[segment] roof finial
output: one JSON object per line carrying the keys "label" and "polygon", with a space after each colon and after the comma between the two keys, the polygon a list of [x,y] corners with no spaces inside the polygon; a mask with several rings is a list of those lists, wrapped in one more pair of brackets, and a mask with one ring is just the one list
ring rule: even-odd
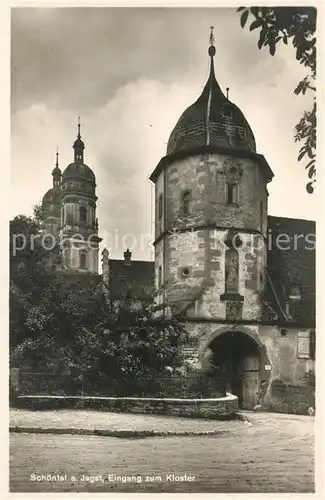
{"label": "roof finial", "polygon": [[227,97],[228,101],[229,99],[229,92],[230,88],[228,86],[226,89]]}
{"label": "roof finial", "polygon": [[80,132],[80,116],[78,116],[78,139],[82,138],[81,137]]}
{"label": "roof finial", "polygon": [[210,57],[210,75],[209,77],[210,85],[213,80],[215,80],[214,68],[214,64],[213,59],[215,55],[216,51],[214,44],[215,40],[213,31],[215,27],[211,26],[210,29],[211,30],[210,33],[209,41],[210,47],[209,45],[208,53]]}
{"label": "roof finial", "polygon": [[210,40],[209,38],[210,45],[214,45],[214,40],[215,42],[214,36],[213,29],[214,31],[214,26],[211,26],[210,29],[211,30],[210,33]]}
{"label": "roof finial", "polygon": [[214,31],[213,33],[214,27],[212,26],[211,25],[210,29],[209,46],[210,44],[208,52],[211,58],[214,57],[216,51],[215,48],[214,44],[215,42]]}
{"label": "roof finial", "polygon": [[55,164],[57,168],[59,165],[58,158],[59,154],[58,147],[57,145],[56,152],[56,164]]}

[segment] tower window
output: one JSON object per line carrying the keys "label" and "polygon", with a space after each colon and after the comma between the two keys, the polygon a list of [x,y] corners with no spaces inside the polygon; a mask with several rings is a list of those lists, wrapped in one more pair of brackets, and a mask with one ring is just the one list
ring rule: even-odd
{"label": "tower window", "polygon": [[225,257],[225,293],[238,293],[238,287],[239,281],[238,277],[239,271],[239,258],[237,250],[233,249],[228,249],[230,250],[226,250]]}
{"label": "tower window", "polygon": [[64,254],[64,264],[66,268],[69,268],[71,264],[70,255],[70,251],[69,249],[65,249]]}
{"label": "tower window", "polygon": [[163,213],[163,196],[161,193],[158,200],[158,219],[161,220]]}
{"label": "tower window", "polygon": [[80,222],[86,222],[87,218],[87,212],[86,207],[82,206],[81,206],[79,210],[80,218]]}
{"label": "tower window", "polygon": [[162,285],[162,268],[163,267],[159,266],[158,271],[158,287],[159,289]]}
{"label": "tower window", "polygon": [[227,186],[227,204],[234,204],[236,201],[236,192],[237,188],[236,184],[228,183]]}
{"label": "tower window", "polygon": [[84,253],[80,253],[80,267],[81,269],[85,269],[86,267],[86,254]]}
{"label": "tower window", "polygon": [[191,194],[191,190],[187,190],[182,193],[182,212],[184,216],[188,216],[190,211]]}

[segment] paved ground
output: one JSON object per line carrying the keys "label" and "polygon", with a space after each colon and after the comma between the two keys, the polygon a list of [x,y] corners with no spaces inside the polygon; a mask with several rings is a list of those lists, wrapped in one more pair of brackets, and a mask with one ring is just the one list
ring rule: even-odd
{"label": "paved ground", "polygon": [[26,410],[10,409],[10,426],[43,428],[70,429],[126,430],[139,431],[148,430],[160,431],[181,432],[190,431],[194,432],[205,431],[228,431],[243,427],[243,423],[237,420],[229,421],[219,421],[195,419],[154,415],[128,414],[116,413],[105,411],[60,410],[54,411],[30,411]]}
{"label": "paved ground", "polygon": [[[10,472],[10,492],[149,492],[211,492],[222,493],[313,492],[314,445],[313,441],[314,417],[260,413],[248,415],[254,425],[230,433],[217,436],[191,437],[173,437],[137,439],[124,439],[90,436],[10,434],[11,467]],[[32,474],[63,475],[63,481],[34,481]],[[194,480],[180,482],[177,477],[186,474]],[[80,481],[84,476],[96,476],[97,480]],[[114,475],[125,477],[133,482],[123,482]],[[150,476],[153,481],[146,482],[146,476]]]}

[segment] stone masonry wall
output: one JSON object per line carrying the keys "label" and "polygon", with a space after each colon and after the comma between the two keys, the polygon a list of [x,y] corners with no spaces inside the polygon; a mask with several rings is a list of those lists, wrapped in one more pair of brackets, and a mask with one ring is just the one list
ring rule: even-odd
{"label": "stone masonry wall", "polygon": [[[265,203],[267,198],[266,185],[258,166],[252,159],[239,159],[243,173],[239,183],[239,202],[237,207],[227,205],[225,196],[226,180],[223,173],[224,162],[229,158],[225,155],[213,154],[190,157],[175,161],[172,165],[168,166],[166,172],[166,192],[167,228],[181,228],[210,223],[215,223],[221,227],[231,227],[260,230],[261,220],[260,203]],[[185,189],[190,189],[192,193],[191,212],[188,218],[184,218],[180,213],[180,195]],[[266,227],[266,210],[264,216],[264,223]]]}
{"label": "stone masonry wall", "polygon": [[[227,248],[224,242],[228,232],[220,230],[204,230],[179,233],[168,237],[166,244],[166,263],[165,278],[169,284],[168,289],[169,301],[190,305],[188,313],[191,317],[226,319],[226,302],[220,299],[225,292],[225,255]],[[239,262],[239,283],[238,292],[243,298],[242,320],[260,319],[262,311],[261,295],[264,288],[265,258],[266,248],[263,242],[261,250],[253,250],[252,234],[237,232],[243,244],[238,248]],[[161,258],[161,253],[157,251],[156,262]]]}
{"label": "stone masonry wall", "polygon": [[[242,244],[238,249],[239,261],[239,293],[242,297],[239,312],[241,319],[253,320],[261,318],[261,295],[264,290],[266,258],[266,249],[262,236],[253,232],[266,228],[267,213],[260,206],[266,207],[267,198],[266,185],[258,165],[249,159],[240,159],[241,176],[238,185],[237,203],[228,206],[225,197],[226,180],[225,175],[225,161],[230,160],[227,156],[214,154],[191,157],[176,161],[167,167],[165,172],[161,173],[156,182],[156,204],[160,194],[164,194],[164,215],[167,233],[156,244],[156,273],[159,266],[164,263],[164,282],[168,288],[167,294],[168,300],[180,308],[187,308],[189,315],[203,318],[226,319],[227,303],[220,298],[225,292],[225,254],[227,247],[224,242],[231,228],[236,228]],[[182,215],[181,206],[182,193],[188,189],[191,191],[190,210],[188,216]],[[162,230],[162,221],[155,226]],[[164,193],[164,176],[167,189]]]}
{"label": "stone masonry wall", "polygon": [[306,385],[307,375],[309,371],[314,369],[314,363],[308,359],[300,359],[297,352],[298,344],[298,332],[303,331],[296,327],[285,328],[285,335],[280,332],[284,329],[274,326],[269,326],[261,325],[259,328],[260,339],[266,347],[272,368],[271,375],[271,380],[282,379],[284,383],[295,385]]}
{"label": "stone masonry wall", "polygon": [[159,414],[195,418],[217,419],[231,416],[238,411],[238,398],[232,395],[221,398],[201,399],[143,398],[115,398],[65,397],[66,398],[54,397],[50,398],[33,396],[29,397],[19,396],[16,401],[16,406],[35,410],[67,408],[75,407],[80,408],[97,409],[129,413],[152,414]]}
{"label": "stone masonry wall", "polygon": [[279,327],[269,325],[239,325],[196,322],[189,323],[187,327],[191,337],[197,339],[197,355],[199,360],[204,358],[205,351],[216,337],[226,332],[237,331],[247,334],[259,346],[260,356],[260,381],[264,380],[266,384],[263,389],[263,398],[262,402],[265,408],[280,412],[301,413],[307,414],[309,406],[315,408],[315,389],[314,385],[315,361],[298,357],[298,334],[302,330],[296,327],[287,327],[285,337]]}

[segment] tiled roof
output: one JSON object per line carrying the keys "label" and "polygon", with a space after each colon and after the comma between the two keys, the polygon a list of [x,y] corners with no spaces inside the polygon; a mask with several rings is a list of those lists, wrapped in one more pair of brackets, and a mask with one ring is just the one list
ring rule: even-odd
{"label": "tiled roof", "polygon": [[194,148],[207,145],[224,147],[233,150],[256,151],[255,139],[252,131],[246,119],[241,110],[224,95],[215,77],[213,62],[211,57],[211,66],[209,78],[200,96],[195,103],[186,109],[179,119],[169,138],[167,149],[167,155],[174,154],[181,151],[190,151]]}
{"label": "tiled roof", "polygon": [[[315,222],[307,220],[268,216],[268,223],[269,242],[268,259],[268,272],[275,292],[283,310],[285,313],[285,304],[288,300],[291,287],[296,286],[300,288],[301,300],[294,300],[290,301],[290,315],[292,320],[306,326],[314,326],[315,320],[315,250],[312,249],[315,236]],[[284,317],[275,298],[269,279],[266,294],[266,299],[272,306],[280,318]],[[282,237],[282,244],[276,246],[276,239],[281,234],[290,236],[290,242],[286,244],[285,237]]]}
{"label": "tiled roof", "polygon": [[139,261],[131,260],[130,265],[126,265],[125,260],[109,259],[109,270],[110,296],[112,300],[116,300],[121,299],[129,294],[131,297],[138,298],[143,298],[147,296],[152,296],[154,288],[154,262],[150,261]]}

